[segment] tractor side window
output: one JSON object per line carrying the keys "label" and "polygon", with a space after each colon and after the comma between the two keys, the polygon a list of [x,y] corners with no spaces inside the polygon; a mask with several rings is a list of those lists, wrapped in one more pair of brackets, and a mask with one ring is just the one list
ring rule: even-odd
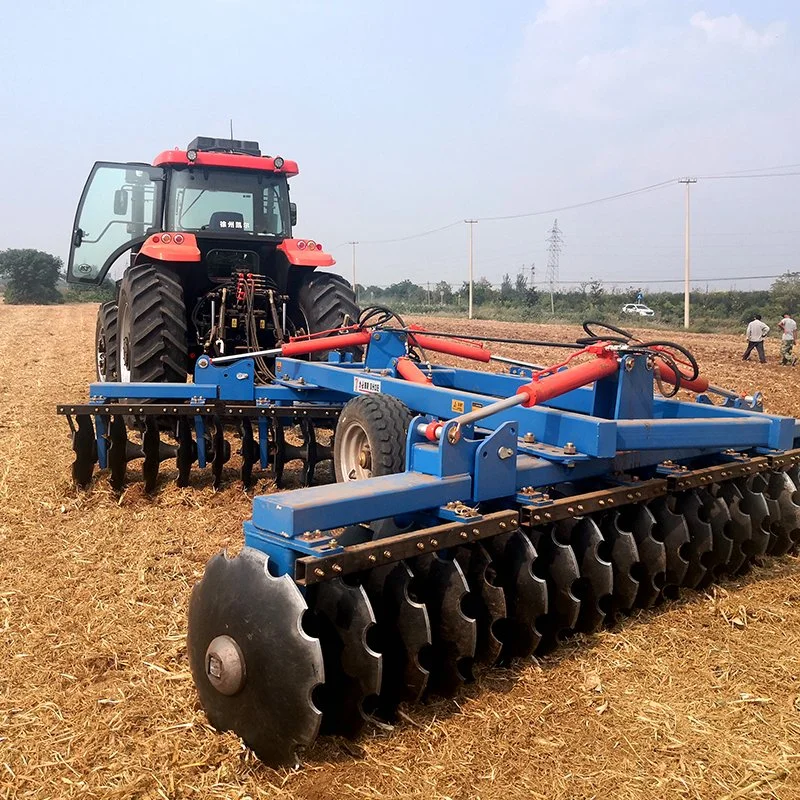
{"label": "tractor side window", "polygon": [[96,164],[85,188],[78,211],[70,254],[69,277],[74,280],[90,282],[100,279],[110,259],[115,261],[127,244],[143,239],[151,230],[158,229],[161,203],[157,187],[161,185],[153,180],[160,178],[160,170],[121,164]]}

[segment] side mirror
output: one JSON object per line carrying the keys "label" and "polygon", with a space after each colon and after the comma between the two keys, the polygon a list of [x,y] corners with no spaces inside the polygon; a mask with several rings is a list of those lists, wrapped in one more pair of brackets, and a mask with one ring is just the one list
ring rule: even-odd
{"label": "side mirror", "polygon": [[81,245],[83,239],[84,233],[81,228],[76,228],[73,234],[73,246],[77,248]]}
{"label": "side mirror", "polygon": [[117,189],[114,194],[114,202],[113,206],[114,214],[120,216],[126,214],[128,207],[128,195],[126,189]]}
{"label": "side mirror", "polygon": [[297,222],[297,205],[293,202],[289,202],[290,214],[290,222],[291,226],[296,226]]}

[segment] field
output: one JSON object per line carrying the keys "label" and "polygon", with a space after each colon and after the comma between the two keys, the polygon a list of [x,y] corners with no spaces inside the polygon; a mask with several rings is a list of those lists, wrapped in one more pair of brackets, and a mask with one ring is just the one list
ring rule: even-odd
{"label": "field", "polygon": [[[259,764],[232,734],[219,735],[207,726],[188,672],[185,640],[187,600],[209,557],[223,547],[241,547],[241,523],[250,513],[250,497],[236,486],[232,466],[226,490],[214,494],[208,476],[198,473],[191,488],[180,490],[167,480],[152,501],[136,483],[118,498],[101,478],[88,493],[72,489],[68,472],[72,456],[65,421],[54,416],[56,402],[83,399],[93,374],[94,306],[0,307],[0,798],[310,798],[341,797],[510,798],[800,798],[800,559],[769,561],[745,577],[630,619],[618,629],[572,642],[552,657],[490,673],[455,699],[406,708],[404,722],[393,732],[376,731],[356,742],[321,739],[299,772],[273,771]],[[777,366],[777,342],[768,342],[769,365],[741,364],[741,336],[668,334],[690,346],[715,382],[745,391],[763,389],[769,411],[800,414],[800,371]],[[430,328],[567,340],[578,335],[578,328],[425,319]],[[545,361],[564,356],[562,351],[545,354],[497,345],[497,353]],[[272,491],[271,481],[261,479],[255,491]]]}

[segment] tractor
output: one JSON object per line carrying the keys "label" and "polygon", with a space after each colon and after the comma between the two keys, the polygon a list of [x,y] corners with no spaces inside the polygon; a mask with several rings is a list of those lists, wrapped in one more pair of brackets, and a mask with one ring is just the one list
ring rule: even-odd
{"label": "tractor", "polygon": [[[116,285],[116,299],[99,306],[96,329],[96,371],[99,382],[185,382],[200,355],[215,357],[278,347],[297,334],[311,334],[337,328],[357,320],[359,313],[353,288],[340,276],[322,270],[336,263],[317,241],[292,236],[298,210],[289,197],[288,178],[298,174],[297,162],[261,154],[258,142],[197,136],[185,149],[165,150],[151,164],[95,162],[80,199],[73,228],[67,280],[79,284],[101,284],[126,265]],[[270,362],[260,358],[257,366],[263,379],[271,378]]]}

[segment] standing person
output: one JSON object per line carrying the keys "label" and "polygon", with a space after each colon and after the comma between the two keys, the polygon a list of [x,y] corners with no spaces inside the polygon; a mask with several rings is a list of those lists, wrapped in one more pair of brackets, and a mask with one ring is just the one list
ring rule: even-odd
{"label": "standing person", "polygon": [[797,359],[792,354],[793,347],[797,342],[797,323],[788,313],[784,313],[783,317],[778,326],[782,332],[782,336],[780,353],[781,357],[781,365],[788,365],[795,366]]}
{"label": "standing person", "polygon": [[637,304],[642,304],[643,302],[643,293],[641,289],[639,289],[638,292],[636,300]]}
{"label": "standing person", "polygon": [[761,363],[766,363],[766,359],[764,349],[764,339],[767,335],[770,329],[766,324],[762,322],[760,314],[755,314],[752,321],[748,324],[746,335],[748,344],[742,359],[747,361],[753,349],[756,349]]}

